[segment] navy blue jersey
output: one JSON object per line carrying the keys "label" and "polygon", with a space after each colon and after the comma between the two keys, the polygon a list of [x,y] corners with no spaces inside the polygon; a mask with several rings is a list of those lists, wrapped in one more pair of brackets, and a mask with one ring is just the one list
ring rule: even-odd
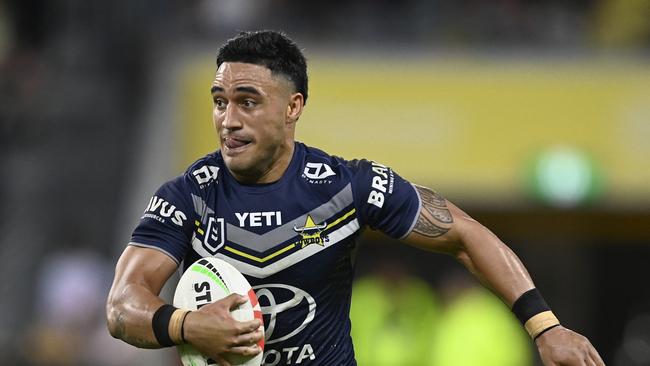
{"label": "navy blue jersey", "polygon": [[414,187],[386,166],[367,160],[345,160],[296,142],[293,157],[287,170],[279,181],[269,184],[245,185],[236,181],[228,171],[219,152],[208,155],[195,163],[182,175],[166,183],[155,193],[132,236],[131,245],[155,248],[167,254],[185,268],[201,257],[216,257],[226,260],[244,274],[257,293],[264,317],[266,339],[263,365],[303,364],[308,365],[355,365],[350,329],[349,311],[354,268],[353,255],[361,229],[368,226],[395,238],[405,237],[414,225],[421,206],[419,197]]}

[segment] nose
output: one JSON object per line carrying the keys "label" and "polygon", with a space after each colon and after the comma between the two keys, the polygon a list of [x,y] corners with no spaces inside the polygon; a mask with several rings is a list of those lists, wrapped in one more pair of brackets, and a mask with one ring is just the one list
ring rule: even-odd
{"label": "nose", "polygon": [[237,106],[230,102],[226,107],[224,112],[223,119],[221,122],[221,127],[229,130],[233,130],[240,129],[242,125],[237,112]]}

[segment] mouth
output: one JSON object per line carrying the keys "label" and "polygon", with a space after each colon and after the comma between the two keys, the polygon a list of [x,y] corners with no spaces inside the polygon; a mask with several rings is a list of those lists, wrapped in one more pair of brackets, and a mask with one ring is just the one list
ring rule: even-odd
{"label": "mouth", "polygon": [[228,151],[233,153],[241,151],[251,144],[252,141],[244,138],[237,138],[230,136],[224,138],[223,145]]}

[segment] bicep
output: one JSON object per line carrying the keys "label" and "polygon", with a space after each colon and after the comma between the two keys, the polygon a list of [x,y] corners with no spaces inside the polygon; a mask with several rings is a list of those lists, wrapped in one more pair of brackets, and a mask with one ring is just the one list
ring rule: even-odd
{"label": "bicep", "polygon": [[462,240],[463,235],[481,225],[452,203],[447,200],[440,194],[428,188],[422,186],[414,185],[420,198],[421,203],[421,207],[411,232],[402,240],[406,243],[423,249],[457,255],[463,249]]}
{"label": "bicep", "polygon": [[125,249],[117,263],[115,277],[111,292],[112,294],[129,285],[138,285],[149,289],[153,294],[157,296],[165,283],[177,268],[177,263],[167,255],[157,249],[146,248],[129,245]]}

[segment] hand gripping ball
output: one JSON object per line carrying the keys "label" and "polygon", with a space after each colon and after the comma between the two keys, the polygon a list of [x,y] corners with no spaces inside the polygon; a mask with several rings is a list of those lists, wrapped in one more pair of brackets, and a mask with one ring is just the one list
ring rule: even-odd
{"label": "hand gripping ball", "polygon": [[[262,321],[261,309],[256,296],[250,285],[243,275],[234,267],[225,261],[217,258],[202,258],[191,265],[181,277],[175,291],[173,303],[175,307],[187,310],[197,310],[202,306],[219,300],[233,293],[248,296],[249,300],[231,312],[233,318],[239,321],[247,321],[257,318]],[[217,365],[217,362],[205,356],[188,344],[177,346],[183,366],[200,366]],[[255,356],[247,357],[236,355],[227,355],[223,356],[233,365],[244,366],[259,366],[262,361],[263,353],[261,352]],[[264,344],[263,339],[258,344],[263,350]]]}

